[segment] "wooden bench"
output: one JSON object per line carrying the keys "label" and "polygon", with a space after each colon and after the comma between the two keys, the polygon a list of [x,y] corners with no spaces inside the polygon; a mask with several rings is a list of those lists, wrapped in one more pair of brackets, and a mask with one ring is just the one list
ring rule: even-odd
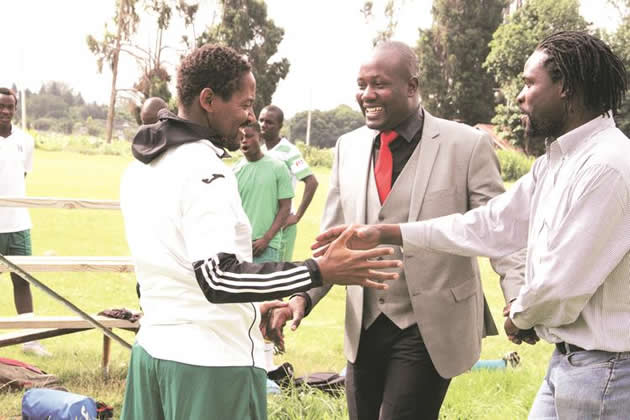
{"label": "wooden bench", "polygon": [[[92,325],[80,317],[56,316],[42,316],[24,317],[0,317],[0,329],[22,329],[18,331],[0,335],[0,347],[18,344],[38,339],[48,338],[93,329]],[[7,256],[9,260],[28,272],[134,272],[134,266],[130,257],[97,256],[93,257],[81,256]],[[120,210],[119,201],[109,200],[94,200],[48,197],[5,197],[0,197],[0,207],[17,207],[100,210]],[[95,319],[108,328],[119,328],[138,332],[139,324],[130,321],[110,318],[96,315]],[[103,335],[103,347],[102,364],[104,375],[108,374],[111,340],[108,336]],[[0,261],[0,273],[12,270]]]}
{"label": "wooden bench", "polygon": [[[0,318],[0,329],[22,329],[19,331],[0,335],[0,347],[19,344],[34,340],[54,337],[73,333],[92,329],[94,328],[89,322],[81,318],[72,316],[34,316],[28,317],[20,316]],[[104,326],[110,328],[118,328],[137,332],[140,326],[138,322],[132,322],[128,320],[111,318],[99,315],[93,315],[92,317]],[[109,370],[109,363],[111,351],[111,338],[103,334],[103,340],[102,367],[104,375],[108,376]]]}
{"label": "wooden bench", "polygon": [[[10,261],[28,272],[134,272],[134,266],[131,257],[111,256],[107,257],[101,256],[94,257],[74,256],[6,256]],[[4,263],[0,261],[0,272],[11,271]]]}

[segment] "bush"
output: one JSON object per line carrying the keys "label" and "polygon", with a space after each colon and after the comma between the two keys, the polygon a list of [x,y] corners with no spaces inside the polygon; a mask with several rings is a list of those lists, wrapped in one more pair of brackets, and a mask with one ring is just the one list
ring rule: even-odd
{"label": "bush", "polygon": [[308,164],[312,167],[319,167],[332,168],[333,157],[333,153],[332,149],[322,149],[312,146],[307,146],[302,142],[297,140],[296,144],[302,155]]}
{"label": "bush", "polygon": [[500,164],[503,181],[515,181],[527,173],[530,169],[535,159],[534,157],[525,155],[523,153],[511,150],[498,150],[497,154]]}
{"label": "bush", "polygon": [[35,148],[47,151],[69,151],[91,155],[114,155],[125,156],[131,154],[131,145],[128,141],[115,140],[108,144],[102,138],[86,135],[68,135],[52,132],[45,132],[31,131],[30,133],[33,137],[35,141]]}

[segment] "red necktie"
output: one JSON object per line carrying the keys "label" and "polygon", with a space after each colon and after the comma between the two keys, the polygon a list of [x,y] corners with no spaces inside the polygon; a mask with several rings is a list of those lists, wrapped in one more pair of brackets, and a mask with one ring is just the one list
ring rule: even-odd
{"label": "red necktie", "polygon": [[398,134],[394,131],[385,131],[380,133],[380,148],[377,161],[375,167],[375,177],[377,189],[381,204],[385,201],[391,189],[392,181],[392,155],[389,146],[391,142],[397,138]]}

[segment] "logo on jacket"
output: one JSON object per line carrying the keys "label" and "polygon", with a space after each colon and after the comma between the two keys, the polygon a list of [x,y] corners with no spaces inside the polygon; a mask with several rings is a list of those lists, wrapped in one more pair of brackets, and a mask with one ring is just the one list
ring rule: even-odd
{"label": "logo on jacket", "polygon": [[224,178],[224,175],[220,174],[213,174],[211,178],[203,178],[202,181],[203,182],[207,184],[209,184],[215,180],[220,178]]}

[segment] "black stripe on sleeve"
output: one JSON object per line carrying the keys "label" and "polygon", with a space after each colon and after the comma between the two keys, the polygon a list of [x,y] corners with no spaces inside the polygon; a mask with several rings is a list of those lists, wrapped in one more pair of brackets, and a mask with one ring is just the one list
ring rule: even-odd
{"label": "black stripe on sleeve", "polygon": [[322,285],[321,275],[317,264],[313,258],[300,263],[286,262],[267,262],[258,264],[239,261],[234,254],[220,253],[215,256],[206,260],[196,261],[193,265],[196,279],[206,298],[213,303],[234,303],[263,301],[281,298]]}

